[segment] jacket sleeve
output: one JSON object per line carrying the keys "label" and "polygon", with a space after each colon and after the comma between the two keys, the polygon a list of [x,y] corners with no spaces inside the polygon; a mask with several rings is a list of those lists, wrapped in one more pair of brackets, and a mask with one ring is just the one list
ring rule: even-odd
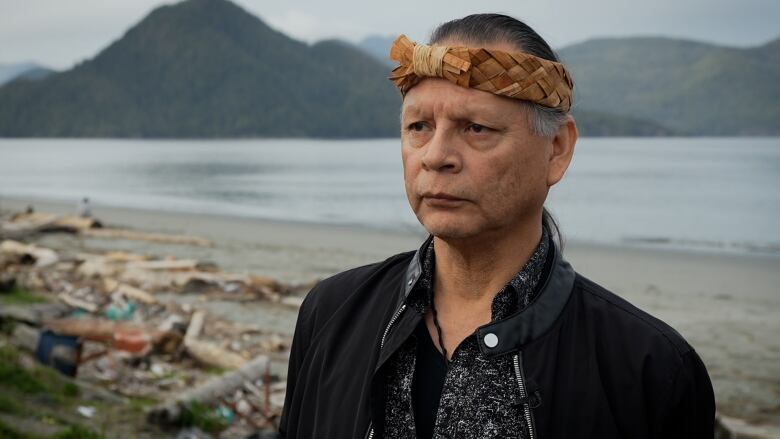
{"label": "jacket sleeve", "polygon": [[669,438],[705,438],[709,439],[714,437],[715,411],[714,393],[710,379],[702,360],[693,349],[682,356],[682,364],[679,368],[673,381],[662,425],[658,437]]}
{"label": "jacket sleeve", "polygon": [[299,402],[295,402],[294,397],[295,390],[298,383],[299,375],[303,361],[308,351],[313,330],[313,306],[311,298],[319,285],[313,288],[307,295],[300,308],[297,319],[292,342],[288,367],[286,390],[284,406],[279,425],[279,437],[284,438],[293,437],[288,435],[289,426],[297,422],[297,414]]}

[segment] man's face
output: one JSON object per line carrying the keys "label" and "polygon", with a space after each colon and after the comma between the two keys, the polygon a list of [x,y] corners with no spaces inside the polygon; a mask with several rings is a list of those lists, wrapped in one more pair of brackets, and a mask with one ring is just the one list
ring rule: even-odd
{"label": "man's face", "polygon": [[461,87],[442,79],[427,78],[408,91],[402,105],[401,139],[406,193],[413,211],[428,232],[440,238],[469,238],[495,232],[500,233],[515,230],[541,218],[541,210],[551,182],[550,162],[552,139],[533,134],[526,107],[513,100],[477,90]]}

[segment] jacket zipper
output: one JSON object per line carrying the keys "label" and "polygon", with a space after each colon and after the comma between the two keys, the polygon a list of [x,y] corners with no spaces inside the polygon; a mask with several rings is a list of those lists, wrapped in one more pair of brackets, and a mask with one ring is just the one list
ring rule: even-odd
{"label": "jacket zipper", "polygon": [[523,411],[524,417],[528,426],[529,434],[529,439],[536,439],[534,421],[530,401],[527,401],[527,392],[522,364],[522,352],[518,352],[513,358],[515,374],[519,389],[521,398],[526,401],[523,405]]}
{"label": "jacket zipper", "polygon": [[395,323],[399,317],[401,313],[405,310],[407,304],[403,303],[399,308],[392,317],[384,331],[380,344],[380,351],[383,349],[385,342],[391,328]]}
{"label": "jacket zipper", "polygon": [[[386,339],[392,327],[405,309],[407,304],[403,303],[399,308],[393,315],[385,329],[380,342],[380,351],[383,349]],[[374,422],[370,421],[368,429],[365,438],[368,439],[374,439],[374,434],[373,423]]]}

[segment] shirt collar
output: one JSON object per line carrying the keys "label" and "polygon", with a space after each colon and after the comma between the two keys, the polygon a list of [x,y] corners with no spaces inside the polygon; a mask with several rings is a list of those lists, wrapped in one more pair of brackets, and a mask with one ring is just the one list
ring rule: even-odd
{"label": "shirt collar", "polygon": [[[546,228],[542,226],[542,235],[538,244],[528,261],[524,265],[505,285],[495,296],[492,303],[492,321],[503,319],[513,313],[521,310],[528,306],[534,299],[536,287],[542,276],[546,259],[549,252],[549,233]],[[419,280],[407,298],[407,304],[417,310],[420,314],[424,314],[429,308],[433,292],[433,275],[435,271],[435,253],[433,239],[423,251],[422,266]]]}

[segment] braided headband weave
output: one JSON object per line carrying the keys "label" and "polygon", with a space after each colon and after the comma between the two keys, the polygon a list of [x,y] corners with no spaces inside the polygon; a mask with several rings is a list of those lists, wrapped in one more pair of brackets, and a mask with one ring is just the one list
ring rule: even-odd
{"label": "braided headband weave", "polygon": [[431,46],[412,42],[404,35],[400,35],[394,42],[390,51],[390,59],[400,63],[393,70],[389,78],[400,90],[403,95],[425,77],[440,77],[465,88],[473,88],[512,98],[530,101],[546,107],[557,108],[565,112],[569,111],[574,82],[563,64],[524,53],[510,53],[493,49],[442,46]]}

